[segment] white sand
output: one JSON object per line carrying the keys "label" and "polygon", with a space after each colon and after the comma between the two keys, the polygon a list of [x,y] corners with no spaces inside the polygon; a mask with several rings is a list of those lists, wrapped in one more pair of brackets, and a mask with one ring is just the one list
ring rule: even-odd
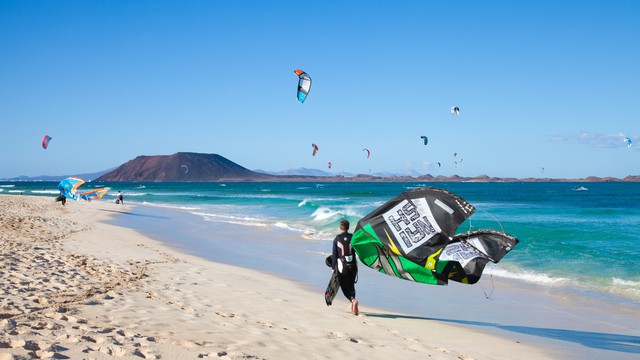
{"label": "white sand", "polygon": [[[133,230],[104,223],[113,213],[133,211],[131,207],[102,202],[68,202],[64,207],[51,198],[16,196],[0,196],[0,342],[0,359],[41,358],[101,359],[114,357],[160,359],[218,358],[225,359],[382,359],[543,359],[551,357],[544,349],[449,324],[425,319],[351,315],[346,301],[338,299],[333,307],[326,307],[321,296],[293,282],[259,272],[212,262],[178,252]],[[370,315],[384,315],[384,311],[368,308],[363,304],[360,310]]]}

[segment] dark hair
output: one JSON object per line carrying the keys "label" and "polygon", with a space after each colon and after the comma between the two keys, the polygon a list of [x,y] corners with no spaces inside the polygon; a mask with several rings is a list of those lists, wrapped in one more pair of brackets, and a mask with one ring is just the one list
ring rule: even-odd
{"label": "dark hair", "polygon": [[340,221],[340,229],[346,231],[348,230],[350,225],[348,220],[344,219]]}

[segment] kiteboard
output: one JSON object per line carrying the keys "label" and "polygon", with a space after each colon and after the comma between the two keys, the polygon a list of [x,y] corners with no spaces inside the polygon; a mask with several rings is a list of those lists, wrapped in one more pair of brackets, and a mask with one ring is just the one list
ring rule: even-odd
{"label": "kiteboard", "polygon": [[338,273],[337,270],[333,270],[332,273],[329,283],[327,286],[325,293],[325,299],[327,306],[331,306],[332,302],[336,295],[340,286],[338,280],[338,276],[337,278]]}
{"label": "kiteboard", "polygon": [[[331,306],[332,302],[336,295],[338,291],[340,286],[338,280],[338,272],[336,268],[332,272],[329,282],[325,291],[325,299],[327,306]],[[325,264],[331,268],[331,256],[328,256],[325,260]]]}

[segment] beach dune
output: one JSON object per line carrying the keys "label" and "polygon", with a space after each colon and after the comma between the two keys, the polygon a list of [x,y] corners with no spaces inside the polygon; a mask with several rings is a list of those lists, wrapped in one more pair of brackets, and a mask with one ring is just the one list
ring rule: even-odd
{"label": "beach dune", "polygon": [[111,358],[180,359],[214,358],[229,359],[327,359],[350,358],[445,359],[543,359],[552,357],[542,348],[438,321],[386,313],[361,304],[361,316],[351,315],[347,302],[339,296],[332,307],[325,306],[323,296],[297,283],[252,270],[216,263],[179,252],[133,230],[106,223],[117,213],[135,213],[135,207],[102,202],[68,202],[65,207],[51,198],[19,196],[0,196],[0,275],[3,283],[0,292],[0,359],[40,358],[103,359]]}

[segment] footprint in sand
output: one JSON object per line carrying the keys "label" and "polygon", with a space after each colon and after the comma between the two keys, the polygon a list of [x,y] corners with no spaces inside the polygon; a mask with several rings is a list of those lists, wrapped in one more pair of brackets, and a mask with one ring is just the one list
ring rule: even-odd
{"label": "footprint in sand", "polygon": [[235,316],[235,314],[231,313],[228,314],[223,312],[218,311],[214,313],[219,316],[224,317],[234,318]]}

